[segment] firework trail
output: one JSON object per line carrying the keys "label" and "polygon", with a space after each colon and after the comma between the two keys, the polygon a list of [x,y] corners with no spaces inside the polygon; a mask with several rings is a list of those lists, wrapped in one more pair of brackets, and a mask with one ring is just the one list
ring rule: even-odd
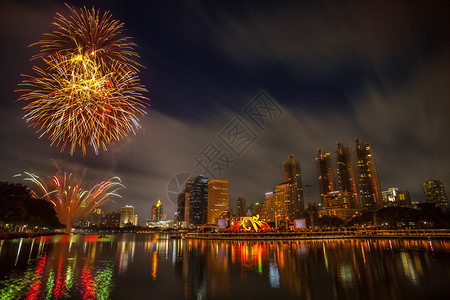
{"label": "firework trail", "polygon": [[90,146],[97,155],[100,149],[106,151],[108,145],[125,138],[130,132],[135,133],[140,127],[137,115],[144,115],[149,100],[143,95],[147,91],[138,76],[139,64],[133,60],[137,55],[133,50],[134,45],[129,37],[121,37],[124,24],[112,19],[110,14],[84,8],[78,11],[69,6],[72,16],[68,19],[58,14],[54,23],[57,28],[53,33],[45,35],[49,38],[36,43],[41,46],[41,52],[32,58],[42,60],[44,67],[33,66],[34,75],[22,75],[26,78],[22,82],[23,88],[17,91],[22,93],[19,99],[28,102],[23,108],[25,112],[24,119],[40,132],[40,137],[45,136],[63,152],[68,144],[71,155],[79,146],[84,156]]}
{"label": "firework trail", "polygon": [[35,189],[31,188],[31,193],[34,197],[46,200],[52,204],[61,223],[66,225],[67,229],[71,229],[73,225],[79,221],[107,201],[111,197],[119,197],[118,190],[125,187],[121,183],[119,177],[114,177],[106,181],[100,182],[88,190],[84,190],[82,177],[66,172],[59,172],[60,174],[44,179],[35,174],[28,172],[24,172],[24,174],[15,175],[15,177],[23,176],[25,181],[31,181],[36,187]]}

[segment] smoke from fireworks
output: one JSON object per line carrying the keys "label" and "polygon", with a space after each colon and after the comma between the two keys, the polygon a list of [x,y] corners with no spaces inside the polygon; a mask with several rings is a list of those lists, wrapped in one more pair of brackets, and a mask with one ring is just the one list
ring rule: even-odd
{"label": "smoke from fireworks", "polygon": [[30,181],[35,184],[36,189],[31,188],[31,192],[34,197],[46,200],[52,204],[61,223],[67,225],[68,230],[75,224],[105,202],[111,197],[120,197],[117,191],[124,187],[119,178],[115,177],[97,184],[89,190],[85,190],[83,186],[83,177],[64,172],[45,179],[40,178],[39,176],[29,172],[24,172],[24,174],[19,174],[15,176],[24,176],[24,181]]}
{"label": "smoke from fireworks", "polygon": [[52,34],[46,34],[50,38],[36,43],[41,46],[41,52],[34,57],[44,62],[45,68],[34,66],[34,76],[25,75],[22,84],[26,87],[17,91],[22,92],[20,99],[28,103],[24,108],[26,121],[32,124],[42,136],[47,135],[51,142],[61,148],[62,152],[69,143],[71,155],[79,146],[84,156],[90,145],[97,155],[100,149],[107,150],[108,145],[121,139],[140,128],[138,114],[144,115],[148,99],[142,94],[147,91],[138,76],[138,63],[132,59],[138,55],[133,51],[134,43],[130,43],[130,37],[121,37],[124,24],[112,19],[110,14],[84,8],[78,11],[69,7],[72,14],[68,20],[58,13],[54,25],[58,27]]}

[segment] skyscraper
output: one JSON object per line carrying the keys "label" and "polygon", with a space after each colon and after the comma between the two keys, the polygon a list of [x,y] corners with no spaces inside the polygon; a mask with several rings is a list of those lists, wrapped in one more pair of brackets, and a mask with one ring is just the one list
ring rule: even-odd
{"label": "skyscraper", "polygon": [[237,215],[240,217],[245,217],[247,214],[246,202],[244,196],[240,195],[237,200],[236,203],[237,211]]}
{"label": "skyscraper", "polygon": [[318,154],[315,159],[316,161],[316,165],[318,176],[318,180],[321,198],[323,203],[323,196],[333,191],[335,191],[334,180],[331,157],[330,153],[324,153],[323,148],[318,148]]}
{"label": "skyscraper", "polygon": [[208,193],[207,197],[208,201],[207,208],[207,224],[216,224],[217,226],[217,221],[220,216],[224,211],[228,210],[229,204],[229,197],[228,184],[229,186],[228,180],[211,179],[208,183]]}
{"label": "skyscraper", "polygon": [[304,212],[304,205],[303,190],[301,174],[300,161],[295,161],[293,153],[289,155],[289,160],[283,162],[283,166],[284,176],[285,182],[292,184],[292,190],[293,194],[289,208],[289,212],[288,215],[296,218],[300,216],[300,214]]}
{"label": "skyscraper", "polygon": [[297,196],[296,191],[294,191],[294,184],[287,182],[280,184],[276,186],[274,195],[275,203],[275,207],[276,215],[279,216],[283,215],[289,217],[290,221],[298,217],[294,214],[295,212],[293,208],[293,203]]}
{"label": "skyscraper", "polygon": [[443,208],[447,208],[448,206],[448,200],[446,192],[442,182],[439,180],[430,180],[423,183],[423,187],[426,201],[430,203],[435,203],[437,207]]}
{"label": "skyscraper", "polygon": [[161,203],[160,199],[158,199],[158,202],[152,206],[152,221],[155,222],[159,222],[163,220],[163,206]]}
{"label": "skyscraper", "polygon": [[274,222],[275,220],[276,209],[275,204],[274,192],[270,192],[265,194],[265,200],[261,214],[261,219],[267,222]]}
{"label": "skyscraper", "polygon": [[208,199],[208,178],[202,175],[198,175],[194,180],[192,184],[190,189],[189,214],[190,223],[194,225],[201,225],[206,224],[207,218],[206,220],[207,214],[206,214]]}
{"label": "skyscraper", "polygon": [[124,227],[126,225],[137,225],[137,216],[135,216],[134,211],[135,210],[133,206],[126,205],[125,207],[121,207],[120,212],[120,227]]}
{"label": "skyscraper", "polygon": [[192,183],[192,180],[188,180],[186,183],[184,190],[180,193],[178,195],[177,220],[179,221],[184,221],[189,222],[189,218],[190,198],[190,191]]}
{"label": "skyscraper", "polygon": [[355,145],[354,154],[355,158],[359,192],[360,199],[363,209],[379,209],[383,207],[380,188],[378,177],[371,146],[370,143],[365,143],[359,138],[355,138]]}
{"label": "skyscraper", "polygon": [[337,142],[337,149],[335,153],[336,167],[337,175],[337,179],[340,191],[348,192],[349,196],[349,204],[350,208],[355,209],[359,209],[361,207],[357,189],[357,184],[355,176],[354,164],[353,163],[352,154],[349,146],[344,146],[342,142]]}

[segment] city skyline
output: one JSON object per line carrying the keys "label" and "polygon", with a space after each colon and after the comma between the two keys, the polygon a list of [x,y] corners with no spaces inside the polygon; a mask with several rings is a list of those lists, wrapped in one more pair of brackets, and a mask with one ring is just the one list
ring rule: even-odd
{"label": "city skyline", "polygon": [[[108,203],[104,209],[116,212],[125,205],[133,205],[141,221],[150,216],[152,206],[160,197],[169,218],[173,218],[177,203],[170,192],[179,192],[183,189],[171,187],[172,180],[202,174],[198,158],[215,146],[228,156],[228,167],[216,178],[229,180],[231,205],[242,194],[249,204],[263,201],[266,194],[282,181],[283,173],[279,165],[292,153],[301,164],[303,186],[312,185],[303,192],[312,194],[313,202],[318,203],[320,198],[315,160],[319,147],[332,152],[337,140],[349,146],[356,136],[372,144],[382,191],[392,187],[410,191],[412,201],[425,201],[422,184],[429,180],[441,180],[448,191],[450,183],[450,140],[445,128],[450,128],[449,109],[449,4],[437,1],[412,4],[408,1],[379,2],[369,5],[349,0],[344,7],[325,1],[314,3],[265,3],[257,5],[251,1],[234,5],[224,2],[205,4],[181,1],[171,4],[155,2],[148,3],[111,1],[73,2],[73,6],[93,6],[104,11],[110,10],[113,17],[123,21],[141,57],[139,62],[146,67],[139,76],[148,89],[151,107],[147,115],[140,118],[143,129],[110,146],[108,152],[85,155],[62,153],[47,140],[39,137],[25,122],[16,91],[22,75],[28,73],[35,62],[29,60],[39,49],[27,46],[42,39],[42,33],[52,31],[52,23],[56,13],[67,14],[67,8],[59,0],[37,4],[7,0],[1,13],[2,61],[0,92],[2,96],[0,115],[1,120],[0,181],[21,182],[12,176],[25,170],[49,175],[55,171],[52,160],[74,173],[88,170],[89,181],[119,176],[126,187],[121,193],[123,199]],[[251,106],[261,90],[272,100],[274,116],[263,124],[252,118]],[[249,129],[244,147],[232,147],[225,143],[226,130],[239,123]]]}

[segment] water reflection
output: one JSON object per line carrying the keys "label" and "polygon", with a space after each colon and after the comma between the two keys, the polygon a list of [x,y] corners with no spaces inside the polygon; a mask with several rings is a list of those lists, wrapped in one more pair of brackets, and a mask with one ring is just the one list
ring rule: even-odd
{"label": "water reflection", "polygon": [[0,241],[0,295],[2,299],[112,299],[157,297],[183,299],[226,299],[247,297],[264,299],[284,297],[302,299],[417,299],[448,295],[450,291],[450,241],[409,240],[347,240],[325,241],[217,241],[170,239],[167,235],[121,234],[99,239],[97,235],[65,235],[27,239]]}

